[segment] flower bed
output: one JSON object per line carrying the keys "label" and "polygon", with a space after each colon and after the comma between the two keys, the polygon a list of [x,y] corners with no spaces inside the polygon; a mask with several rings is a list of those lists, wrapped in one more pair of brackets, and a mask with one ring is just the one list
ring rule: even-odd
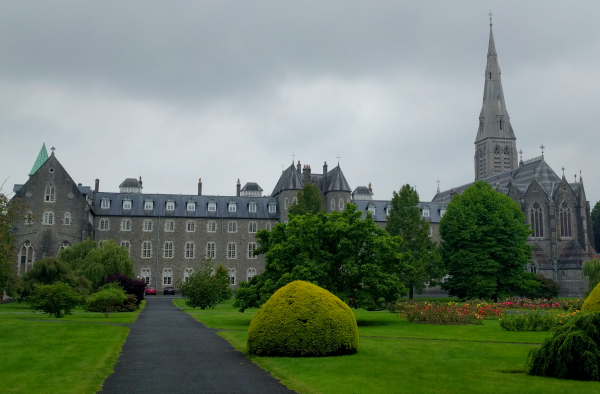
{"label": "flower bed", "polygon": [[409,302],[399,303],[395,305],[395,312],[401,317],[405,317],[409,322],[413,323],[449,325],[482,324],[483,316],[478,314],[477,310],[466,304],[460,306],[454,303],[443,304],[435,302],[429,302],[425,301],[415,302]]}
{"label": "flower bed", "polygon": [[500,327],[508,331],[548,331],[557,326],[565,324],[572,316],[576,315],[580,311],[566,312],[555,314],[545,314],[542,312],[537,311],[520,313],[518,311],[514,314],[506,315],[499,319]]}

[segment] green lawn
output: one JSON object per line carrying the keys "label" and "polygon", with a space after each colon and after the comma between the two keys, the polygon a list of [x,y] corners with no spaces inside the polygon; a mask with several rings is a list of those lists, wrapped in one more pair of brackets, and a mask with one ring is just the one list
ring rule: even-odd
{"label": "green lawn", "polygon": [[61,319],[57,319],[41,313],[33,313],[27,304],[0,304],[0,345],[2,360],[0,371],[0,393],[93,393],[101,389],[102,383],[111,372],[118,359],[122,347],[130,331],[129,327],[104,324],[84,324],[88,323],[133,323],[145,304],[136,312],[110,314],[108,320],[102,313],[88,313],[78,309],[71,315]]}
{"label": "green lawn", "polygon": [[[348,356],[313,358],[263,357],[248,357],[253,361],[279,379],[290,388],[301,393],[379,393],[402,392],[445,393],[469,392],[480,393],[600,393],[600,383],[570,381],[529,376],[522,373],[527,353],[547,336],[549,332],[509,332],[501,329],[496,321],[484,321],[484,325],[470,326],[440,326],[413,324],[389,312],[370,312],[356,309],[355,313],[359,326],[360,342],[358,354]],[[203,311],[186,307],[183,300],[174,300],[175,304],[209,327],[227,329],[219,334],[230,342],[237,350],[246,353],[246,330],[255,312],[251,309],[242,314],[232,308],[231,301],[219,305],[214,309]]]}

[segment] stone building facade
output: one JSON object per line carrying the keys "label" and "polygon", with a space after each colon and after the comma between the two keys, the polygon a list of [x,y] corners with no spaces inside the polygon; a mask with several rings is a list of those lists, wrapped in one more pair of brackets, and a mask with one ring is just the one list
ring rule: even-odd
{"label": "stone building facade", "polygon": [[[40,152],[27,182],[14,188],[15,196],[29,205],[34,221],[17,225],[14,231],[18,244],[16,267],[19,274],[29,271],[36,260],[57,255],[60,249],[89,238],[101,242],[111,239],[129,250],[137,276],[160,289],[183,280],[209,259],[228,268],[232,287],[265,270],[264,255],[254,256],[253,251],[257,246],[255,235],[260,228],[270,230],[276,223],[287,222],[289,208],[297,199],[298,191],[309,182],[317,185],[327,212],[343,211],[347,202],[355,203],[365,216],[370,212],[375,222],[384,229],[390,209],[390,200],[374,200],[372,186],[357,186],[353,192],[339,164],[330,170],[325,162],[321,173],[313,173],[310,164],[293,163],[282,172],[270,196],[262,196],[263,189],[257,183],[247,183],[243,188],[238,179],[235,196],[204,196],[200,180],[197,195],[161,194],[144,194],[142,179],[126,178],[119,187],[119,192],[102,192],[97,179],[93,189],[74,182],[53,153],[48,157],[45,145]],[[491,24],[485,76],[483,101],[475,143],[474,167],[476,180],[483,180],[518,203],[534,232],[528,241],[534,247],[532,260],[527,269],[556,280],[561,286],[563,295],[581,296],[586,286],[581,267],[592,258],[597,258],[591,226],[589,203],[586,198],[582,177],[572,182],[554,172],[541,156],[527,161],[517,161],[516,138],[506,108]],[[431,238],[439,242],[439,224],[453,195],[464,191],[471,183],[444,191],[438,191],[431,201],[418,204],[423,217],[431,222]]]}

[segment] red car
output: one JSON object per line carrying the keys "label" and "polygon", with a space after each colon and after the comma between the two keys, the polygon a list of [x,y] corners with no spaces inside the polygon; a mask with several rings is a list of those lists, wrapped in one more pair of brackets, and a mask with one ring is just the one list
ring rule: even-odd
{"label": "red car", "polygon": [[147,295],[156,295],[157,293],[157,291],[155,287],[151,287],[151,286],[146,288],[145,293]]}

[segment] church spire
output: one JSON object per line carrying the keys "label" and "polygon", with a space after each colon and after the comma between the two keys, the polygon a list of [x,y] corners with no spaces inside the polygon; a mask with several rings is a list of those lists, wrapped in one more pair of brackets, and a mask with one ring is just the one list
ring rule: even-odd
{"label": "church spire", "polygon": [[499,66],[492,26],[491,13],[490,14],[490,28],[486,67],[482,108],[479,117],[479,125],[475,142],[476,147],[475,158],[475,180],[517,168],[517,163],[516,138],[506,109],[501,80],[501,71]]}
{"label": "church spire", "polygon": [[37,157],[35,162],[29,175],[31,176],[35,174],[35,173],[45,162],[48,158],[48,154],[44,142],[43,145]]}

